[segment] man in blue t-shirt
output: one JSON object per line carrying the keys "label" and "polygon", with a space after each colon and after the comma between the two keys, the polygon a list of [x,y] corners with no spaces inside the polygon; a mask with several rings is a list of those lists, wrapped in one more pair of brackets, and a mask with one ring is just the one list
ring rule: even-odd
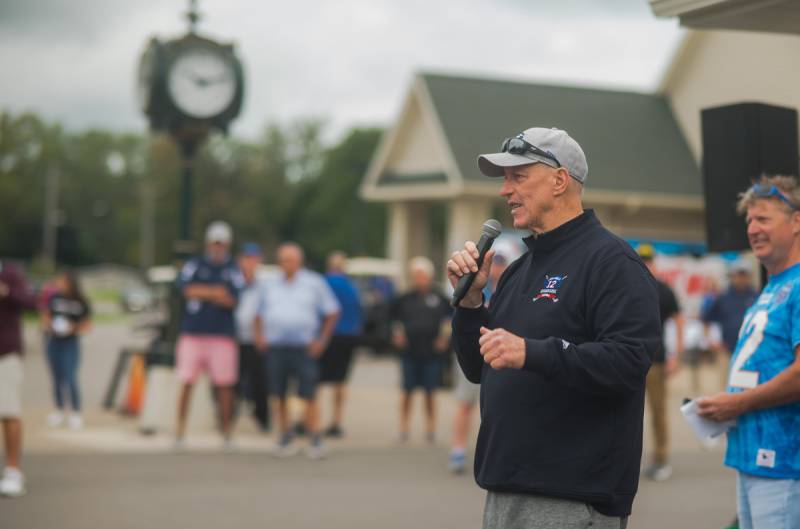
{"label": "man in blue t-shirt", "polygon": [[768,283],[754,304],[747,310],[732,358],[727,392],[698,400],[701,416],[718,421],[737,419],[737,424],[729,430],[725,464],[738,470],[738,510],[741,529],[795,529],[800,526],[800,189],[795,178],[777,176],[762,178],[742,195],[738,207],[740,212],[746,213],[747,233],[752,250],[769,274]]}
{"label": "man in blue t-shirt", "polygon": [[178,280],[186,305],[179,338],[176,347],[176,373],[182,385],[178,406],[178,414],[175,446],[182,449],[192,387],[201,373],[207,372],[217,392],[222,432],[226,449],[231,447],[231,419],[233,403],[233,388],[238,379],[238,351],[235,335],[234,312],[244,280],[237,265],[230,255],[232,236],[231,228],[226,222],[217,221],[211,223],[207,228],[205,254],[190,259],[183,267]]}
{"label": "man in blue t-shirt", "polygon": [[333,387],[333,415],[331,423],[324,433],[328,436],[338,438],[344,436],[341,427],[346,383],[354,350],[362,331],[362,311],[358,292],[351,278],[344,273],[348,257],[341,251],[334,251],[328,257],[325,279],[336,297],[341,307],[341,312],[328,347],[320,359],[320,383],[330,383]]}

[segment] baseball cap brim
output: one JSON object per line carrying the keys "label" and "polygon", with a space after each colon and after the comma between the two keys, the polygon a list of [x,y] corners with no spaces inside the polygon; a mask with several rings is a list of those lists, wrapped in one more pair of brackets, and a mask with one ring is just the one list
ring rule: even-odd
{"label": "baseball cap brim", "polygon": [[206,236],[206,242],[214,242],[223,243],[227,244],[231,242],[231,234],[228,233],[222,230],[211,230]]}
{"label": "baseball cap brim", "polygon": [[523,166],[538,163],[544,163],[554,167],[554,162],[544,157],[533,154],[525,156],[504,152],[500,153],[485,154],[478,156],[478,165],[482,174],[491,177],[502,177],[506,168]]}

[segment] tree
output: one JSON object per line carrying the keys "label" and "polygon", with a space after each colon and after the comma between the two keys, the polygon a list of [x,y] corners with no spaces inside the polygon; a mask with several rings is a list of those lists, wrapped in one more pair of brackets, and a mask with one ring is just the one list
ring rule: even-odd
{"label": "tree", "polygon": [[366,203],[358,195],[358,189],[380,137],[381,130],[374,129],[354,129],[337,145],[327,151],[318,175],[301,183],[303,191],[297,195],[302,196],[302,214],[297,215],[297,240],[303,243],[311,260],[320,264],[329,251],[340,249],[352,255],[383,256],[385,249],[386,206],[382,204]]}
{"label": "tree", "polygon": [[[0,112],[0,255],[29,260],[41,253],[47,173],[58,175],[58,262],[79,265],[102,262],[133,265],[171,262],[178,229],[181,157],[173,141],[165,135],[118,134],[96,129],[72,134],[31,114],[12,115]],[[327,149],[322,140],[323,120],[305,118],[286,125],[269,124],[259,142],[246,142],[231,137],[213,136],[198,153],[194,172],[192,234],[199,249],[206,224],[218,218],[232,223],[237,243],[255,241],[263,244],[269,255],[281,241],[294,240],[306,248],[311,263],[320,263],[327,252],[340,248],[352,254],[383,255],[386,207],[363,202],[356,194],[381,132],[376,129],[353,129],[336,145]]]}

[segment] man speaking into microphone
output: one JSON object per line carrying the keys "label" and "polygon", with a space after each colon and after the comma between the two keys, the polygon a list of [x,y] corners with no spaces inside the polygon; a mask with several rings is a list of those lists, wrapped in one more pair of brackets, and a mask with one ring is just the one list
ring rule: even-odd
{"label": "man speaking into microphone", "polygon": [[532,235],[524,239],[528,251],[504,271],[488,309],[484,306],[481,292],[487,281],[493,253],[489,250],[479,269],[477,245],[469,241],[447,261],[448,278],[454,286],[463,275],[475,274],[474,282],[456,308],[453,324],[453,341],[461,368],[469,381],[481,383],[481,423],[475,457],[475,481],[487,491],[483,528],[522,529],[625,528],[637,488],[642,445],[645,378],[661,337],[655,281],[631,247],[603,227],[592,210],[583,210],[581,195],[589,172],[585,155],[578,143],[561,129],[531,128],[502,142],[502,152],[478,156],[478,167],[485,176],[503,178],[500,193],[509,206],[515,228],[529,230]]}

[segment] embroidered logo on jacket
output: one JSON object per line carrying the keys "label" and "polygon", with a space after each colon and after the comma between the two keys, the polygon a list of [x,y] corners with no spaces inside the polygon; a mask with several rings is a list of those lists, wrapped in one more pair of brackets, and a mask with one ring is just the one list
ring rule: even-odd
{"label": "embroidered logo on jacket", "polygon": [[569,276],[566,275],[562,276],[545,276],[545,282],[544,287],[539,292],[539,294],[534,297],[533,300],[535,302],[541,299],[548,299],[555,303],[559,301],[558,296],[558,290],[561,286],[563,282]]}

